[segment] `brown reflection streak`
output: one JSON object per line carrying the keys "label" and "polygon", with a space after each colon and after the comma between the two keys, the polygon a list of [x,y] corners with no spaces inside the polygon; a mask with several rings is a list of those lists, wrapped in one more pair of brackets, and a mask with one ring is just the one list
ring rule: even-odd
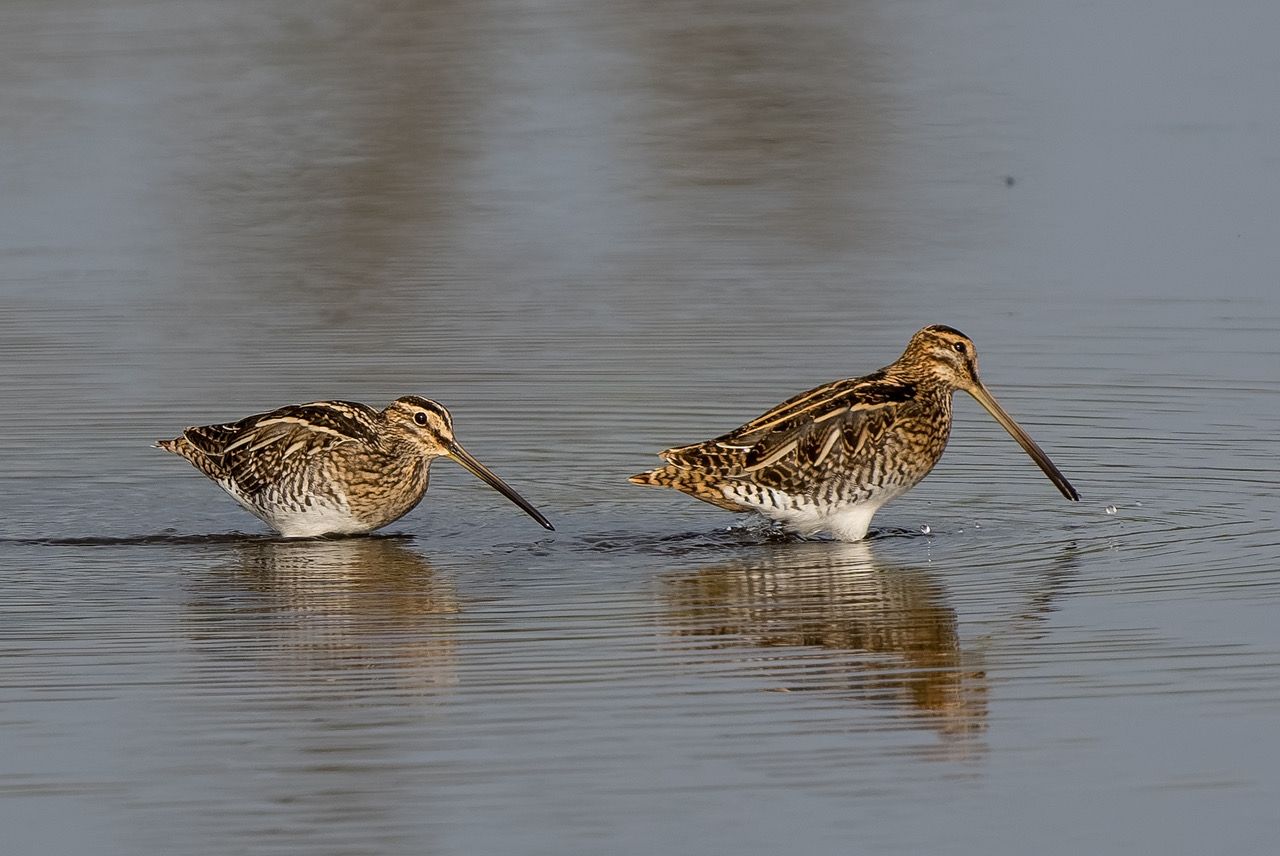
{"label": "brown reflection streak", "polygon": [[[400,0],[377,0],[354,6],[263,7],[246,20],[244,63],[255,72],[230,91],[211,93],[206,108],[217,113],[195,117],[195,150],[203,152],[197,184],[209,221],[201,224],[191,244],[215,247],[218,262],[251,270],[238,287],[265,290],[269,296],[291,289],[310,296],[320,289],[346,296],[352,288],[377,293],[385,284],[378,272],[389,264],[415,268],[454,223],[456,184],[473,152],[470,107],[484,93],[483,77],[474,67],[475,5],[462,2],[405,3]],[[359,300],[330,300],[330,323],[341,323],[366,311]]]}
{"label": "brown reflection streak", "polygon": [[209,631],[192,633],[194,639],[208,641],[239,657],[250,651],[273,668],[307,673],[330,670],[394,670],[399,687],[430,693],[455,684],[456,641],[449,622],[441,618],[458,612],[459,604],[452,585],[438,577],[426,560],[389,538],[352,538],[337,540],[262,541],[240,545],[237,561],[201,585],[189,605],[191,618]]}
{"label": "brown reflection streak", "polygon": [[[988,683],[975,655],[961,651],[955,611],[946,604],[943,590],[927,573],[893,567],[876,560],[866,544],[788,544],[761,555],[666,578],[664,589],[672,632],[678,636],[718,638],[712,647],[724,649],[769,649],[743,655],[742,664],[776,677],[780,674],[802,678],[784,689],[832,692],[867,702],[887,702],[922,715],[944,735],[964,735],[985,729]],[[801,650],[788,657],[778,649],[820,648],[832,654],[817,661]]]}
{"label": "brown reflection streak", "polygon": [[879,229],[863,214],[868,207],[861,193],[872,192],[892,150],[884,117],[891,114],[869,36],[876,31],[870,6],[842,3],[781,4],[760,0],[703,3],[689,0],[662,0],[659,13],[634,14],[636,51],[647,72],[649,106],[638,138],[658,175],[655,191],[678,202],[663,213],[682,232],[725,222],[724,233],[740,239],[777,239],[841,253],[874,240]]}

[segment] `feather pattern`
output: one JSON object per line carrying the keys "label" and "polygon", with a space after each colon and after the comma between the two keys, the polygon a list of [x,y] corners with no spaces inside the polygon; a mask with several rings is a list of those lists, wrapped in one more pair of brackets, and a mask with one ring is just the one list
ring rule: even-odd
{"label": "feather pattern", "polygon": [[952,422],[952,395],[959,388],[971,393],[1007,429],[1070,500],[1079,496],[1039,447],[1006,415],[978,380],[973,342],[954,328],[937,325],[917,331],[899,360],[866,376],[836,380],[796,395],[728,433],[703,442],[671,448],[659,453],[666,465],[631,477],[632,483],[672,488],[727,510],[761,512],[804,534],[825,530],[847,540],[861,539],[878,507],[910,489],[929,473],[944,452]]}
{"label": "feather pattern", "polygon": [[287,537],[365,533],[389,524],[415,508],[428,488],[430,461],[443,455],[451,458],[512,501],[547,529],[554,529],[546,518],[460,445],[454,436],[451,415],[439,402],[413,395],[399,397],[380,412],[361,403],[333,400],[286,406],[229,423],[187,428],[177,439],[158,441],[158,447],[183,457],[250,510]]}
{"label": "feather pattern", "polygon": [[285,461],[298,455],[308,459],[329,453],[337,447],[349,444],[375,454],[384,450],[376,429],[377,411],[362,404],[342,401],[321,401],[300,405],[292,405],[225,424],[185,428],[181,438],[170,442],[186,448],[186,453],[175,449],[209,476],[220,482],[228,480],[238,493],[251,500],[280,479],[286,468]]}
{"label": "feather pattern", "polygon": [[416,506],[427,487],[430,449],[417,448],[402,431],[393,431],[385,412],[358,403],[334,400],[287,406],[229,423],[189,427],[177,439],[159,441],[158,447],[182,456],[260,518],[289,537],[367,532],[393,521]]}
{"label": "feather pattern", "polygon": [[[950,422],[950,395],[924,402],[916,384],[879,373],[873,376],[842,380],[816,387],[781,404],[731,432],[707,441],[673,448],[659,454],[668,464],[655,472],[667,487],[690,483],[701,499],[709,491],[734,506],[754,505],[753,499],[766,493],[761,488],[775,489],[789,496],[816,497],[824,493],[854,499],[860,483],[897,436],[892,429],[909,430],[935,460],[944,449]],[[923,421],[918,417],[924,409],[936,415]],[[653,484],[643,479],[651,473],[632,478],[640,483]],[[891,481],[910,481],[905,472]]]}

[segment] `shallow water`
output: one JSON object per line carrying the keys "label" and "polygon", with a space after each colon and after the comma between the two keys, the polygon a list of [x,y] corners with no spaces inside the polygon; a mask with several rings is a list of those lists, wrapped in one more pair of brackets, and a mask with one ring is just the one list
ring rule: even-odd
{"label": "shallow water", "polygon": [[[1153,4],[1029,11],[1022,4],[546,3],[68,3],[9,2],[0,35],[0,366],[1,770],[5,853],[577,853],[980,852],[1273,852],[1280,771],[1280,530],[1276,505],[1280,330],[1275,8]],[[658,449],[723,432],[802,388],[888,363],[919,325],[956,325],[978,341],[986,382],[1083,493],[1070,505],[975,404],[961,395],[950,451],[924,485],[881,511],[865,544],[799,543],[686,498],[627,485]],[[461,440],[556,522],[550,534],[458,468],[438,463],[426,502],[380,537],[318,542],[279,541],[192,469],[148,445],[187,426],[326,396],[380,403],[412,391],[449,404]]]}

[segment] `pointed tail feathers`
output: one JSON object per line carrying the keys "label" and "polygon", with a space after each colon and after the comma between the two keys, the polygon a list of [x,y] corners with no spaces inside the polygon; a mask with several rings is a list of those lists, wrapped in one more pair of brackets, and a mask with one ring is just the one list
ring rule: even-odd
{"label": "pointed tail feathers", "polygon": [[677,472],[674,467],[668,465],[652,470],[630,476],[628,480],[633,484],[660,487],[671,487],[676,479]]}
{"label": "pointed tail feathers", "polygon": [[749,511],[749,508],[727,499],[719,486],[704,473],[695,470],[683,469],[669,464],[653,470],[628,477],[631,483],[639,485],[671,488],[729,511]]}

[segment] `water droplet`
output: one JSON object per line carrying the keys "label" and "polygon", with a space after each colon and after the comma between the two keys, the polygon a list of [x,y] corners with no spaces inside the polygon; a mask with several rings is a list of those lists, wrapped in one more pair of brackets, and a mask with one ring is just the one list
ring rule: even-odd
{"label": "water droplet", "polygon": [[1108,505],[1105,510],[1106,514],[1113,515],[1117,513],[1117,507],[1113,505]]}
{"label": "water droplet", "polygon": [[931,529],[929,525],[926,524],[921,527],[921,533],[926,535],[931,533]]}

